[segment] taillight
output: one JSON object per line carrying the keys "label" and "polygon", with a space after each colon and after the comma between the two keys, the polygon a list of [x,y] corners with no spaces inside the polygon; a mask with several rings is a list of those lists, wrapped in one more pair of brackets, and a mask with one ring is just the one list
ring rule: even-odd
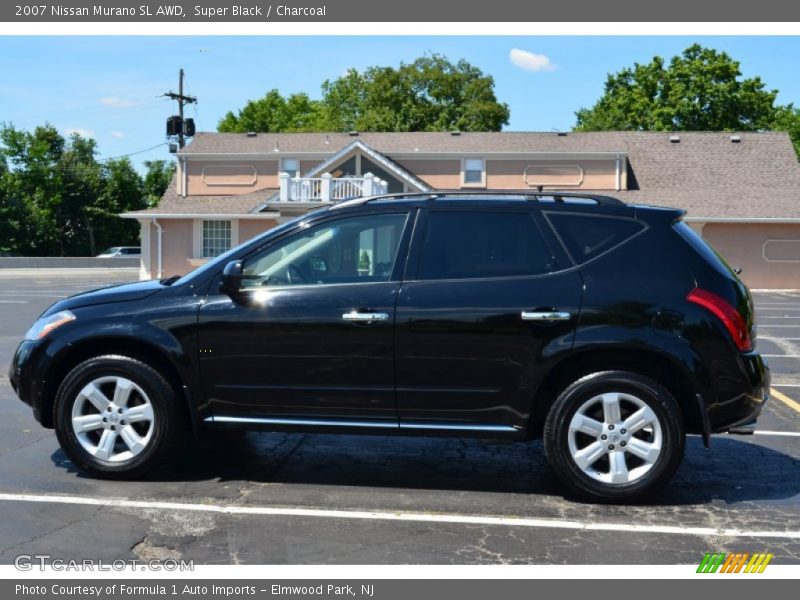
{"label": "taillight", "polygon": [[732,337],[737,347],[741,351],[750,351],[752,348],[750,333],[744,320],[738,311],[724,299],[713,293],[699,288],[694,288],[687,296],[687,300],[705,308],[712,312],[716,317],[720,319]]}

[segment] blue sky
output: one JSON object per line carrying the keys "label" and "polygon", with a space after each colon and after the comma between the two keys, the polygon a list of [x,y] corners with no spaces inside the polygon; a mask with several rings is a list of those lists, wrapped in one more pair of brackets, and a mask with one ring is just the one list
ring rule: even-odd
{"label": "blue sky", "polygon": [[[797,58],[800,54],[800,37],[605,37],[532,36],[486,37],[135,37],[115,36],[111,37],[0,37],[0,120],[27,129],[48,121],[64,132],[81,131],[96,137],[101,158],[133,153],[164,142],[164,119],[175,112],[175,103],[158,96],[167,90],[176,90],[178,67],[185,68],[187,92],[198,97],[199,104],[189,107],[187,116],[194,117],[199,130],[215,130],[220,116],[275,87],[285,94],[303,91],[318,98],[322,80],[339,76],[349,67],[363,68],[373,65],[396,65],[429,52],[442,53],[453,60],[464,58],[495,77],[497,97],[511,106],[510,130],[548,131],[569,129],[574,124],[574,111],[592,104],[601,94],[606,74],[657,55],[670,57],[695,42],[726,51],[740,61],[744,76],[760,75],[770,89],[780,89],[779,102],[800,104],[800,80],[797,76]],[[143,160],[170,157],[165,146],[130,157],[138,167]],[[511,62],[511,52],[516,48],[516,63]]]}

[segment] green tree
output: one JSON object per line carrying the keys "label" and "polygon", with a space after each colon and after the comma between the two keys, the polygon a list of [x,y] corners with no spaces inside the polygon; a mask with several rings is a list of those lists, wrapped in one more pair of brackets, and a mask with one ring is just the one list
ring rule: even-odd
{"label": "green tree", "polygon": [[0,130],[0,153],[8,166],[8,172],[4,175],[5,211],[12,215],[13,222],[11,235],[6,239],[11,252],[29,255],[61,255],[61,233],[58,229],[57,210],[61,202],[62,174],[55,167],[65,149],[65,140],[53,127],[47,124],[29,132],[4,124]]}
{"label": "green tree", "polygon": [[116,216],[122,212],[146,207],[143,180],[126,158],[101,163],[96,160],[96,141],[75,134],[66,139],[47,123],[31,132],[17,129],[10,125],[0,126],[0,226],[2,251],[34,256],[95,254],[100,245],[135,244],[139,235],[135,224]]}
{"label": "green tree", "polygon": [[269,91],[262,99],[248,102],[237,114],[229,111],[217,125],[220,132],[337,131],[443,131],[455,129],[466,131],[498,131],[508,123],[510,113],[507,104],[498,102],[494,92],[494,79],[463,59],[453,63],[443,56],[435,54],[416,59],[411,63],[401,63],[399,67],[369,67],[362,73],[352,68],[336,80],[322,82],[322,100],[311,100],[304,94],[294,94],[285,98],[276,90]]}
{"label": "green tree", "polygon": [[117,245],[138,245],[139,225],[133,220],[119,218],[120,213],[147,208],[148,204],[144,191],[144,180],[135,169],[128,158],[108,160],[101,168],[102,187],[94,202],[85,208],[87,228],[91,233],[87,238],[94,244],[89,253],[93,255],[107,247]]}
{"label": "green tree", "polygon": [[726,53],[695,44],[686,49],[680,56],[673,57],[667,66],[663,58],[657,56],[648,64],[635,63],[633,67],[608,75],[603,96],[592,107],[577,110],[575,130],[582,131],[612,130],[687,131],[714,130],[758,130],[772,127],[776,114],[775,100],[778,90],[767,90],[759,77],[743,79],[739,64]]}
{"label": "green tree", "polygon": [[789,134],[796,152],[800,157],[800,109],[796,108],[792,105],[780,106],[777,111],[771,128],[778,131],[785,131]]}
{"label": "green tree", "polygon": [[246,105],[236,114],[229,111],[220,121],[218,125],[218,132],[237,132],[242,133],[250,131],[265,132],[288,132],[313,131],[318,127],[320,107],[320,102],[310,100],[306,94],[292,94],[285,99],[277,89],[272,89],[262,99],[248,101]]}
{"label": "green tree", "polygon": [[174,161],[158,160],[145,161],[146,173],[144,177],[143,188],[144,197],[148,206],[156,206],[168,187],[174,175],[176,167]]}

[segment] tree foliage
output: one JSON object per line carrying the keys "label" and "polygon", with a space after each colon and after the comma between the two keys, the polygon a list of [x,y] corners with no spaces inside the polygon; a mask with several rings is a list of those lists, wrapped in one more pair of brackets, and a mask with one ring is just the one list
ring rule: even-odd
{"label": "tree foliage", "polygon": [[294,94],[284,97],[274,88],[261,99],[249,101],[238,113],[228,112],[217,125],[220,132],[341,131],[443,131],[455,129],[466,131],[499,131],[509,120],[509,107],[498,101],[494,93],[494,79],[466,61],[451,62],[444,56],[434,54],[418,58],[410,64],[401,63],[399,67],[369,67],[363,72],[351,69],[337,79],[323,81],[321,100],[312,100],[305,94]]}
{"label": "tree foliage", "polygon": [[46,124],[28,132],[5,124],[0,127],[0,252],[34,256],[70,256],[93,255],[108,246],[138,244],[138,227],[134,221],[120,218],[118,213],[147,208],[147,179],[153,179],[150,189],[155,190],[162,185],[168,167],[160,163],[157,168],[149,167],[147,176],[142,178],[127,158],[97,162],[96,141],[74,134],[65,139],[53,126]]}
{"label": "tree foliage", "polygon": [[662,57],[656,57],[648,64],[635,63],[633,67],[608,76],[603,95],[592,108],[577,111],[576,130],[648,130],[653,131],[754,130],[766,127],[773,119],[776,90],[767,90],[759,77],[742,79],[739,64],[727,54],[695,44],[667,64]]}
{"label": "tree foliage", "polygon": [[174,161],[158,160],[144,162],[146,172],[143,183],[143,190],[145,199],[148,205],[152,207],[157,205],[170,183],[175,172],[176,166]]}
{"label": "tree foliage", "polygon": [[602,97],[590,108],[577,110],[575,131],[621,130],[634,131],[749,131],[774,129],[789,131],[796,149],[800,152],[800,114],[791,106],[775,105],[778,90],[768,90],[760,77],[743,78],[739,63],[726,53],[694,44],[667,62],[657,55],[647,64],[634,63],[634,66],[608,75]]}

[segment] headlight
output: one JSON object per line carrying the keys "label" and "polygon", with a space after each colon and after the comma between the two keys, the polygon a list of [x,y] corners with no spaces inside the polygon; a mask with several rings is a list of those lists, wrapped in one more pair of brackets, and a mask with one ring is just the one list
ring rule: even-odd
{"label": "headlight", "polygon": [[70,310],[64,310],[39,319],[28,331],[25,336],[25,340],[38,340],[43,338],[55,329],[76,319],[75,315]]}

